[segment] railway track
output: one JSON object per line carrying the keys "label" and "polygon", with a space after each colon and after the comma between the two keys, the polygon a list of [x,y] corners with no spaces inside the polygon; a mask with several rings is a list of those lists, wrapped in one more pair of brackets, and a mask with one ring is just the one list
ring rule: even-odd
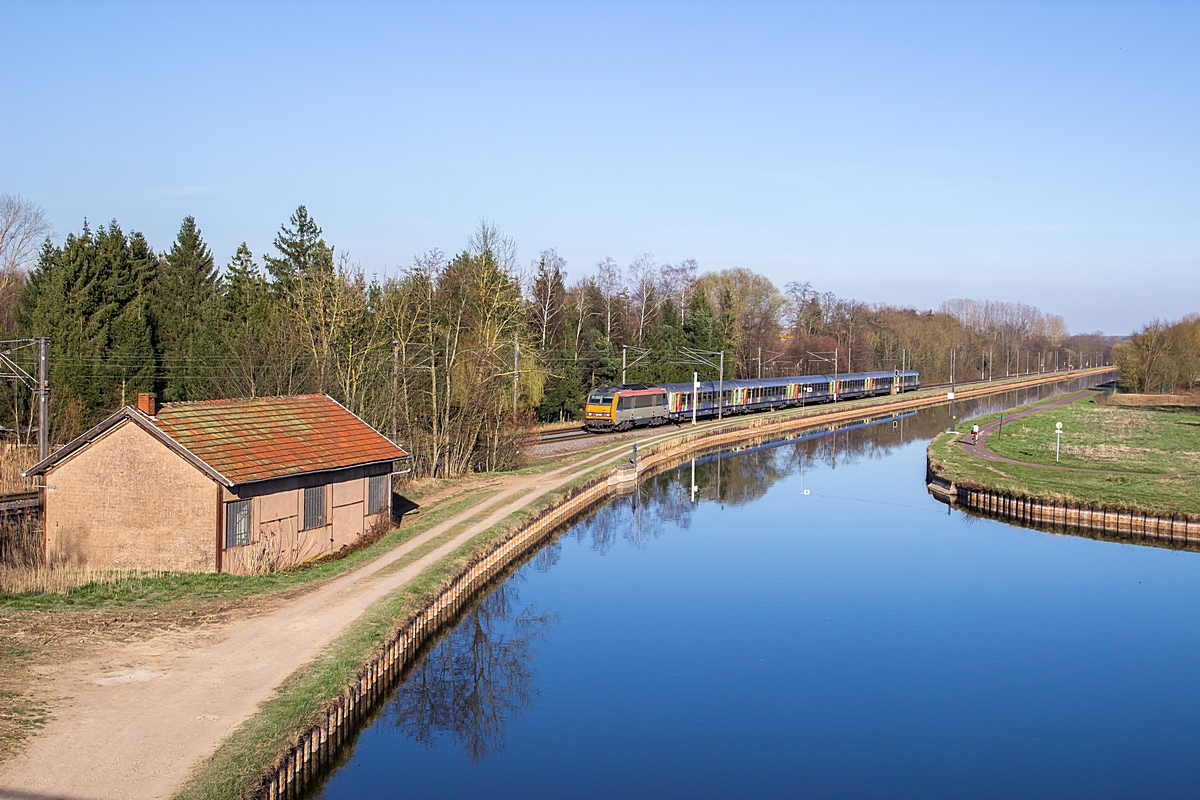
{"label": "railway track", "polygon": [[574,430],[556,431],[539,434],[538,443],[542,444],[577,439],[599,435],[580,429],[572,429]]}
{"label": "railway track", "polygon": [[[567,441],[598,436],[602,436],[603,434],[589,432],[581,428],[576,429],[560,430],[538,434],[538,444]],[[955,387],[965,389],[994,382],[986,380],[957,381]],[[920,390],[941,389],[948,389],[952,384],[948,383],[926,384],[921,386]],[[1064,371],[1060,373],[1063,379],[1074,377],[1075,371],[1068,372]],[[1013,376],[1000,380],[1010,380],[1015,377],[1039,377],[1038,374],[1026,376]],[[1052,373],[1043,373],[1040,377],[1046,377]]]}

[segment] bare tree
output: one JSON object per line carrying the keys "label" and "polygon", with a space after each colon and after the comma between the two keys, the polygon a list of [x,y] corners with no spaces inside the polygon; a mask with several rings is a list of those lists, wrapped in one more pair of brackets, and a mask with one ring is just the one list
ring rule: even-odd
{"label": "bare tree", "polygon": [[0,275],[5,281],[22,274],[32,267],[42,243],[54,230],[41,206],[18,195],[0,192]]}
{"label": "bare tree", "polygon": [[589,290],[594,290],[594,278],[582,278],[567,294],[573,327],[573,340],[572,347],[573,359],[578,363],[585,330],[590,319],[598,315],[593,309],[589,299]]}
{"label": "bare tree", "polygon": [[652,255],[647,252],[636,258],[629,268],[629,284],[632,290],[632,298],[636,340],[640,345],[643,341],[646,328],[656,308],[655,297],[658,280],[658,267]]}
{"label": "bare tree", "polygon": [[698,276],[699,266],[695,259],[687,259],[676,265],[665,264],[660,270],[663,293],[678,304],[681,321],[685,318],[687,306],[694,292]]}
{"label": "bare tree", "polygon": [[479,225],[468,241],[470,251],[477,256],[488,255],[502,271],[518,278],[524,278],[518,262],[516,240],[502,233],[498,227],[485,219],[481,219]]}
{"label": "bare tree", "polygon": [[545,351],[548,345],[554,343],[552,334],[559,329],[559,320],[565,293],[564,279],[566,262],[553,248],[542,252],[539,258],[531,265],[535,275],[532,287],[532,313],[540,338],[540,350]]}
{"label": "bare tree", "polygon": [[624,287],[620,275],[620,268],[612,257],[606,257],[603,261],[597,262],[597,284],[604,299],[605,333],[606,338],[611,339],[612,335],[614,309],[618,308],[624,291]]}
{"label": "bare tree", "polygon": [[54,231],[42,206],[15,194],[0,193],[0,325],[7,333],[14,329],[13,309],[27,273],[36,262],[41,245]]}

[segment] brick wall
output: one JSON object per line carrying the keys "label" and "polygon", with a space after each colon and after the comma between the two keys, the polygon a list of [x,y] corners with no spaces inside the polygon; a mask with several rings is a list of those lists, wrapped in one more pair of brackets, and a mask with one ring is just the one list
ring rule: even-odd
{"label": "brick wall", "polygon": [[216,483],[132,422],[124,422],[47,472],[45,517],[48,561],[98,569],[165,569],[202,572],[215,570],[218,487]]}

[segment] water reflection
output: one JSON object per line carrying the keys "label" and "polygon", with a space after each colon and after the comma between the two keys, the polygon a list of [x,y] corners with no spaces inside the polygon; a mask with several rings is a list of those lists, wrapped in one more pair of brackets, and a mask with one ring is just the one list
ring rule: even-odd
{"label": "water reflection", "polygon": [[538,697],[531,662],[536,653],[534,644],[545,637],[557,621],[557,615],[539,613],[530,605],[515,613],[519,597],[516,580],[510,579],[482,598],[444,639],[421,659],[384,710],[382,724],[421,745],[425,750],[434,748],[439,737],[446,734],[472,763],[505,750],[505,728]]}

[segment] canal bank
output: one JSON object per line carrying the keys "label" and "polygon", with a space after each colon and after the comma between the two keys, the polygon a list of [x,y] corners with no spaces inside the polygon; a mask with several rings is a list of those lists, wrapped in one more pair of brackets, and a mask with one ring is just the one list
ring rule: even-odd
{"label": "canal bank", "polygon": [[[928,447],[927,480],[929,491],[944,502],[984,514],[1042,528],[1115,537],[1134,537],[1175,547],[1190,547],[1200,543],[1200,503],[1194,491],[1200,468],[1196,460],[1200,447],[1200,416],[1193,408],[1127,408],[1104,402],[1105,394],[1085,392],[1048,402],[981,417],[936,437]],[[973,443],[969,424],[979,427],[978,441]]]}

